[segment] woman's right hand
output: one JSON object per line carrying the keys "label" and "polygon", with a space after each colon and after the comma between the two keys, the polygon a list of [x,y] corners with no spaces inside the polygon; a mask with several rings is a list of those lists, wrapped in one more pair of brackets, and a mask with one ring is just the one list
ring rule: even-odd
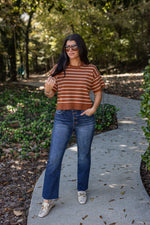
{"label": "woman's right hand", "polygon": [[50,93],[52,90],[56,82],[55,78],[54,78],[51,76],[46,80],[45,85],[45,93]]}

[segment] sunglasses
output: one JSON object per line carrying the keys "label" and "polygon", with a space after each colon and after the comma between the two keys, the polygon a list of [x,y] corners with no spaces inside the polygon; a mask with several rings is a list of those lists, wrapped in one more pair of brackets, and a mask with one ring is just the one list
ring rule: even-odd
{"label": "sunglasses", "polygon": [[78,46],[74,44],[75,45],[65,45],[65,50],[68,51],[71,49],[71,50],[76,51],[78,50]]}

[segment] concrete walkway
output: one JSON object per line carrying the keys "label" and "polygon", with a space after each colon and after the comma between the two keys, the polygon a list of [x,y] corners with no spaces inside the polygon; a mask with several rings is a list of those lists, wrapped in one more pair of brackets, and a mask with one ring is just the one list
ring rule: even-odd
{"label": "concrete walkway", "polygon": [[47,217],[41,219],[37,217],[39,211],[42,203],[42,189],[45,170],[37,182],[33,194],[29,211],[28,220],[28,225],[131,225],[129,224],[140,225],[145,224],[150,225],[150,200],[142,184],[140,176],[140,169],[141,155],[145,152],[147,145],[141,127],[144,123],[137,114],[140,110],[140,101],[134,100],[112,95],[104,94],[103,101],[102,103],[108,103],[114,105],[121,110],[118,113],[119,127],[118,129],[103,133],[94,137],[92,148],[92,161],[88,194],[88,201],[86,205],[79,205],[77,201],[77,194],[76,187],[77,179],[76,175],[77,171],[77,149],[76,145],[67,149],[63,160],[60,187],[60,197],[56,205]]}

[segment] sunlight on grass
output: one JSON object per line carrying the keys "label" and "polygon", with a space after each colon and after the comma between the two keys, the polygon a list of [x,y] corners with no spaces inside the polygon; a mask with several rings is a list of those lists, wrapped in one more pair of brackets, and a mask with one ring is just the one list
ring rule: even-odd
{"label": "sunlight on grass", "polygon": [[14,113],[17,111],[17,108],[12,106],[13,105],[7,105],[6,108],[9,112]]}

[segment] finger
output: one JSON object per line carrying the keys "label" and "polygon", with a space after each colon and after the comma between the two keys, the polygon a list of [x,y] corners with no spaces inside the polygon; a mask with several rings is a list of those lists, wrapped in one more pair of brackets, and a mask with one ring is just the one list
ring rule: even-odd
{"label": "finger", "polygon": [[54,80],[53,79],[49,79],[47,83],[49,84],[52,83],[50,84],[54,83]]}
{"label": "finger", "polygon": [[86,114],[86,111],[85,111],[80,114],[82,116]]}
{"label": "finger", "polygon": [[48,79],[55,81],[55,80],[56,79],[51,76],[50,75]]}
{"label": "finger", "polygon": [[48,78],[48,82],[49,81],[53,79],[50,75]]}
{"label": "finger", "polygon": [[57,81],[55,79],[51,78],[47,81],[50,83],[55,83]]}

